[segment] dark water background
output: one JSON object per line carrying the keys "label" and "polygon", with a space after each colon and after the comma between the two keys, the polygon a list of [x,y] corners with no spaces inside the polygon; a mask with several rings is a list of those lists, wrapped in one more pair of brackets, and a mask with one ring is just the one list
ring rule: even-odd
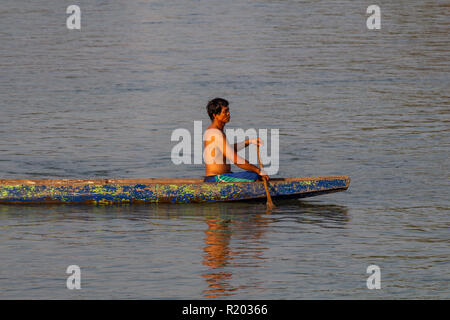
{"label": "dark water background", "polygon": [[[170,160],[172,131],[180,127],[193,131],[193,120],[209,122],[204,108],[208,100],[217,96],[230,100],[231,128],[276,128],[280,130],[279,176],[349,175],[352,179],[349,191],[305,200],[281,202],[272,214],[265,214],[265,203],[231,203],[200,205],[151,205],[112,207],[42,206],[0,207],[0,298],[99,299],[107,298],[192,299],[216,297],[238,299],[358,299],[450,298],[449,247],[450,240],[449,197],[450,88],[449,37],[450,7],[447,1],[376,1],[381,9],[381,30],[371,31],[366,28],[366,9],[373,1],[201,1],[186,0],[170,1],[76,1],[82,11],[80,32],[65,27],[67,1],[47,0],[33,1],[3,0],[0,9],[0,178],[89,178],[196,177],[204,175],[202,165],[174,165]],[[66,289],[66,267],[73,264],[81,266],[81,290]],[[373,263],[381,268],[381,290],[366,289],[366,268]]]}

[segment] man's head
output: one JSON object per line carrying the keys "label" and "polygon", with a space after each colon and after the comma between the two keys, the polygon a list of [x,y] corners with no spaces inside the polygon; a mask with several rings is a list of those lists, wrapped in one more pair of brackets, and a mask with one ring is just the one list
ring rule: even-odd
{"label": "man's head", "polygon": [[216,98],[208,102],[207,106],[207,110],[209,117],[213,122],[216,117],[219,121],[227,123],[230,119],[229,108],[228,106],[229,104],[227,100],[220,98]]}

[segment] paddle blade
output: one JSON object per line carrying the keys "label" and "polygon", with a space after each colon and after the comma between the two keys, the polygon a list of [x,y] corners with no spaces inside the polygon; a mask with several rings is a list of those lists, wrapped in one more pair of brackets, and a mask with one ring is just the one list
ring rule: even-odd
{"label": "paddle blade", "polygon": [[267,210],[271,211],[272,210],[276,208],[276,207],[273,203],[272,201],[267,201],[266,206],[267,206]]}

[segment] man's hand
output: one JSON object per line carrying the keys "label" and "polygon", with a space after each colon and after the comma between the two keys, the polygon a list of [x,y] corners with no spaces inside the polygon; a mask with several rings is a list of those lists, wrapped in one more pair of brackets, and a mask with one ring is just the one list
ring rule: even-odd
{"label": "man's hand", "polygon": [[247,140],[249,145],[252,144],[256,145],[256,146],[260,145],[258,146],[263,146],[264,144],[263,140],[260,138],[254,138],[256,139],[251,139]]}
{"label": "man's hand", "polygon": [[269,177],[265,171],[263,170],[259,170],[259,173],[258,173],[262,178],[263,179],[267,181],[269,181]]}

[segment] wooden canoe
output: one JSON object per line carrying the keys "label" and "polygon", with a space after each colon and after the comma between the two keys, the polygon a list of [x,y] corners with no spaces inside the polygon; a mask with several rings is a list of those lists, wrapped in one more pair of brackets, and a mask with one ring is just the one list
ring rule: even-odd
{"label": "wooden canoe", "polygon": [[[263,182],[204,183],[202,179],[166,179],[149,178],[145,179],[103,179],[81,180],[77,179],[13,180],[0,180],[0,204],[54,204],[58,203],[65,204],[113,204],[136,203],[184,203],[251,200],[267,198]],[[270,193],[273,199],[300,198],[309,197],[327,193],[342,191],[347,189],[351,179],[346,176],[325,177],[273,178],[268,183]]]}

